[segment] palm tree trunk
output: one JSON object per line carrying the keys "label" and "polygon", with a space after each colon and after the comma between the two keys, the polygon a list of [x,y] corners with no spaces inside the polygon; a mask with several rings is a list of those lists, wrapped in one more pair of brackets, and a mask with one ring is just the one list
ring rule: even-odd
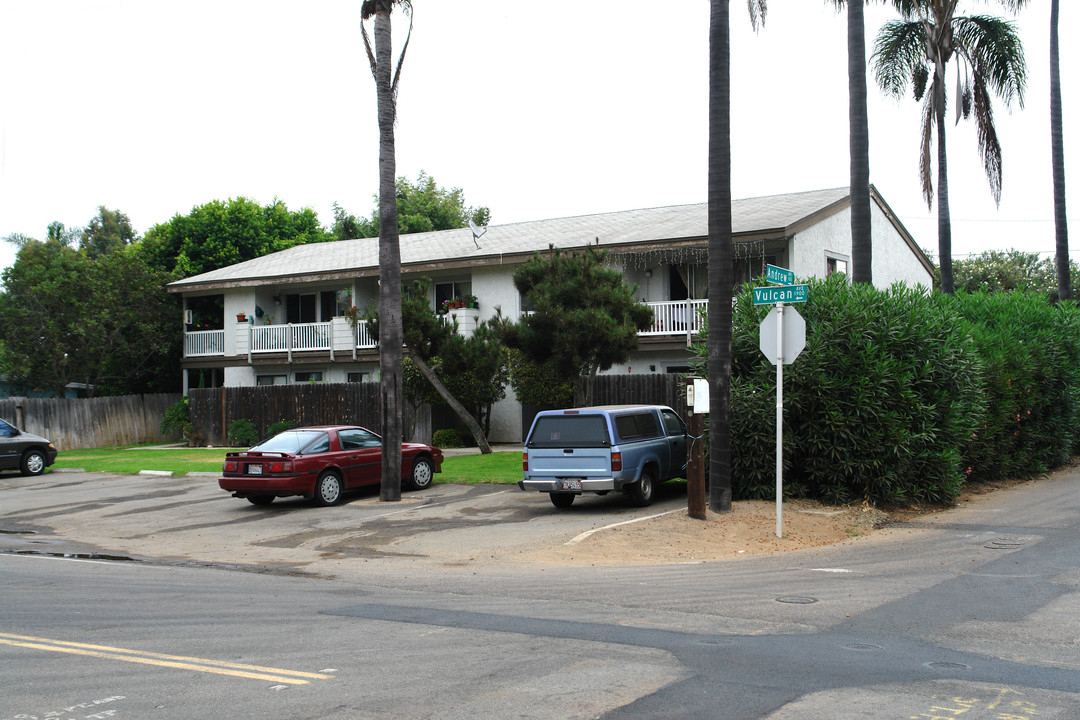
{"label": "palm tree trunk", "polygon": [[379,256],[380,274],[379,325],[382,453],[380,497],[381,501],[397,501],[401,500],[402,381],[402,352],[403,336],[401,298],[400,254],[395,180],[396,168],[394,125],[396,111],[392,87],[391,1],[380,0],[375,18],[376,78],[380,140],[379,177],[379,221],[380,225]]}
{"label": "palm tree trunk", "polygon": [[1051,125],[1052,164],[1056,245],[1056,265],[1059,300],[1071,299],[1071,282],[1065,192],[1065,176],[1064,165],[1062,104],[1060,78],[1058,27],[1059,9],[1059,0],[1051,0],[1050,28],[1050,86],[1051,98],[1050,103]]}
{"label": "palm tree trunk", "polygon": [[863,0],[850,0],[847,4],[848,44],[850,177],[852,262],[852,282],[872,284],[872,259],[871,212],[869,182],[869,153],[864,14]]}
{"label": "palm tree trunk", "polygon": [[938,168],[937,189],[939,249],[939,263],[942,291],[948,294],[954,294],[954,280],[951,259],[951,217],[949,203],[947,172],[945,106],[943,84],[939,81],[936,88],[943,96],[935,100],[935,110],[938,142],[937,151]]}
{"label": "palm tree trunk", "polygon": [[708,335],[707,361],[710,388],[709,451],[710,509],[725,513],[731,510],[730,390],[732,362],[732,296],[734,281],[734,259],[731,210],[730,57],[730,15],[729,0],[711,0],[709,58],[708,237]]}
{"label": "palm tree trunk", "polygon": [[447,389],[430,366],[414,353],[410,352],[410,357],[421,373],[431,384],[443,399],[465,424],[475,439],[482,454],[490,454],[492,450],[484,432],[474,417]]}

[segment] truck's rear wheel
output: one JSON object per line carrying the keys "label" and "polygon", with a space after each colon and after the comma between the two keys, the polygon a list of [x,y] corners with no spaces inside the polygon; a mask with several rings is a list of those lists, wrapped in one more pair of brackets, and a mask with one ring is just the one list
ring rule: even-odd
{"label": "truck's rear wheel", "polygon": [[629,486],[628,490],[628,494],[631,501],[635,506],[642,507],[652,504],[655,481],[653,477],[651,469],[647,468],[643,470],[639,481]]}
{"label": "truck's rear wheel", "polygon": [[553,505],[557,508],[563,509],[568,508],[572,505],[575,499],[576,495],[572,493],[552,492],[549,496]]}

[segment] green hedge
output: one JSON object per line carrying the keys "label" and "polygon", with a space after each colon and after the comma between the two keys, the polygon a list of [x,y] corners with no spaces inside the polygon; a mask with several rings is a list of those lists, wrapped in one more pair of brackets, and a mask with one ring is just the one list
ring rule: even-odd
{"label": "green hedge", "polygon": [[[860,500],[886,504],[947,501],[959,494],[962,482],[959,447],[970,435],[984,405],[978,385],[981,363],[965,336],[954,331],[962,320],[947,299],[898,285],[885,292],[863,285],[853,286],[839,276],[827,281],[811,281],[808,302],[797,307],[807,323],[807,346],[796,362],[784,368],[785,494],[842,503]],[[733,494],[737,497],[769,497],[775,495],[775,369],[758,350],[758,325],[772,306],[754,306],[749,289],[738,300],[733,337],[734,351],[732,405],[733,429]]]}
{"label": "green hedge", "polygon": [[[1073,304],[1052,305],[1038,293],[931,295],[899,285],[885,291],[862,285],[854,286],[840,276],[810,282],[809,301],[796,307],[807,323],[807,344],[801,356],[784,372],[784,495],[815,498],[836,503],[863,500],[878,504],[943,503],[957,497],[966,480],[974,481],[1035,474],[1063,464],[1075,452],[1080,432],[1080,312]],[[739,296],[733,317],[732,424],[732,490],[734,499],[775,498],[775,367],[760,353],[758,326],[772,306],[754,306],[749,288]],[[706,349],[699,344],[697,367],[704,370]]]}
{"label": "green hedge", "polygon": [[1080,418],[1080,314],[1073,304],[1050,305],[1040,292],[1015,292],[1006,294],[959,294],[953,299],[959,312],[968,322],[967,331],[985,366],[981,386],[989,407],[962,448],[965,472],[974,480],[988,480],[1041,473],[1065,463],[1074,452]]}

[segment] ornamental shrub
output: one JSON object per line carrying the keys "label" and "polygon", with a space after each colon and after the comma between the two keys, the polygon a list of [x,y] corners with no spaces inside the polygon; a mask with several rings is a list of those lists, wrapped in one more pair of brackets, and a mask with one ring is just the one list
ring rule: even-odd
{"label": "ornamental shrub", "polygon": [[1042,292],[1030,292],[957,294],[953,300],[956,309],[968,322],[973,344],[983,359],[982,387],[987,401],[987,410],[962,448],[964,468],[972,480],[988,480],[1037,474],[1066,463],[1075,449],[1080,418],[1080,311],[1071,303],[1051,305]]}
{"label": "ornamental shrub", "polygon": [[299,423],[295,421],[284,420],[280,420],[271,424],[267,427],[266,434],[267,438],[273,437],[282,432],[298,427]]}
{"label": "ornamental shrub", "polygon": [[227,434],[228,442],[233,447],[250,447],[256,444],[259,438],[254,423],[248,419],[238,419],[229,424]]}
{"label": "ornamental shrub", "polygon": [[442,429],[434,432],[432,439],[432,445],[441,449],[448,448],[463,448],[464,444],[459,432],[455,429]]}
{"label": "ornamental shrub", "polygon": [[[985,411],[985,401],[980,391],[982,365],[960,315],[949,298],[898,285],[884,291],[836,277],[810,281],[809,301],[796,307],[807,323],[806,347],[795,363],[784,367],[784,494],[842,504],[858,500],[891,505],[919,502],[945,503],[958,495],[964,479],[960,451]],[[749,286],[739,295],[733,320],[732,421],[732,490],[734,499],[775,497],[775,367],[760,353],[758,325],[772,306],[754,306]]]}
{"label": "ornamental shrub", "polygon": [[166,409],[160,422],[160,430],[162,434],[169,435],[179,433],[187,437],[191,428],[190,417],[190,407],[188,397],[184,396],[183,398]]}

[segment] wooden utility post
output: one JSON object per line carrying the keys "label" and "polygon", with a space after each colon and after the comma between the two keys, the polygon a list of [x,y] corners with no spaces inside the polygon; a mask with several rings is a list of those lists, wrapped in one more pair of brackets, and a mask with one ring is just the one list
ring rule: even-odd
{"label": "wooden utility post", "polygon": [[688,418],[687,471],[688,515],[692,518],[702,520],[706,519],[705,469],[704,460],[703,424],[704,414],[694,412],[693,393],[693,378],[687,378]]}

